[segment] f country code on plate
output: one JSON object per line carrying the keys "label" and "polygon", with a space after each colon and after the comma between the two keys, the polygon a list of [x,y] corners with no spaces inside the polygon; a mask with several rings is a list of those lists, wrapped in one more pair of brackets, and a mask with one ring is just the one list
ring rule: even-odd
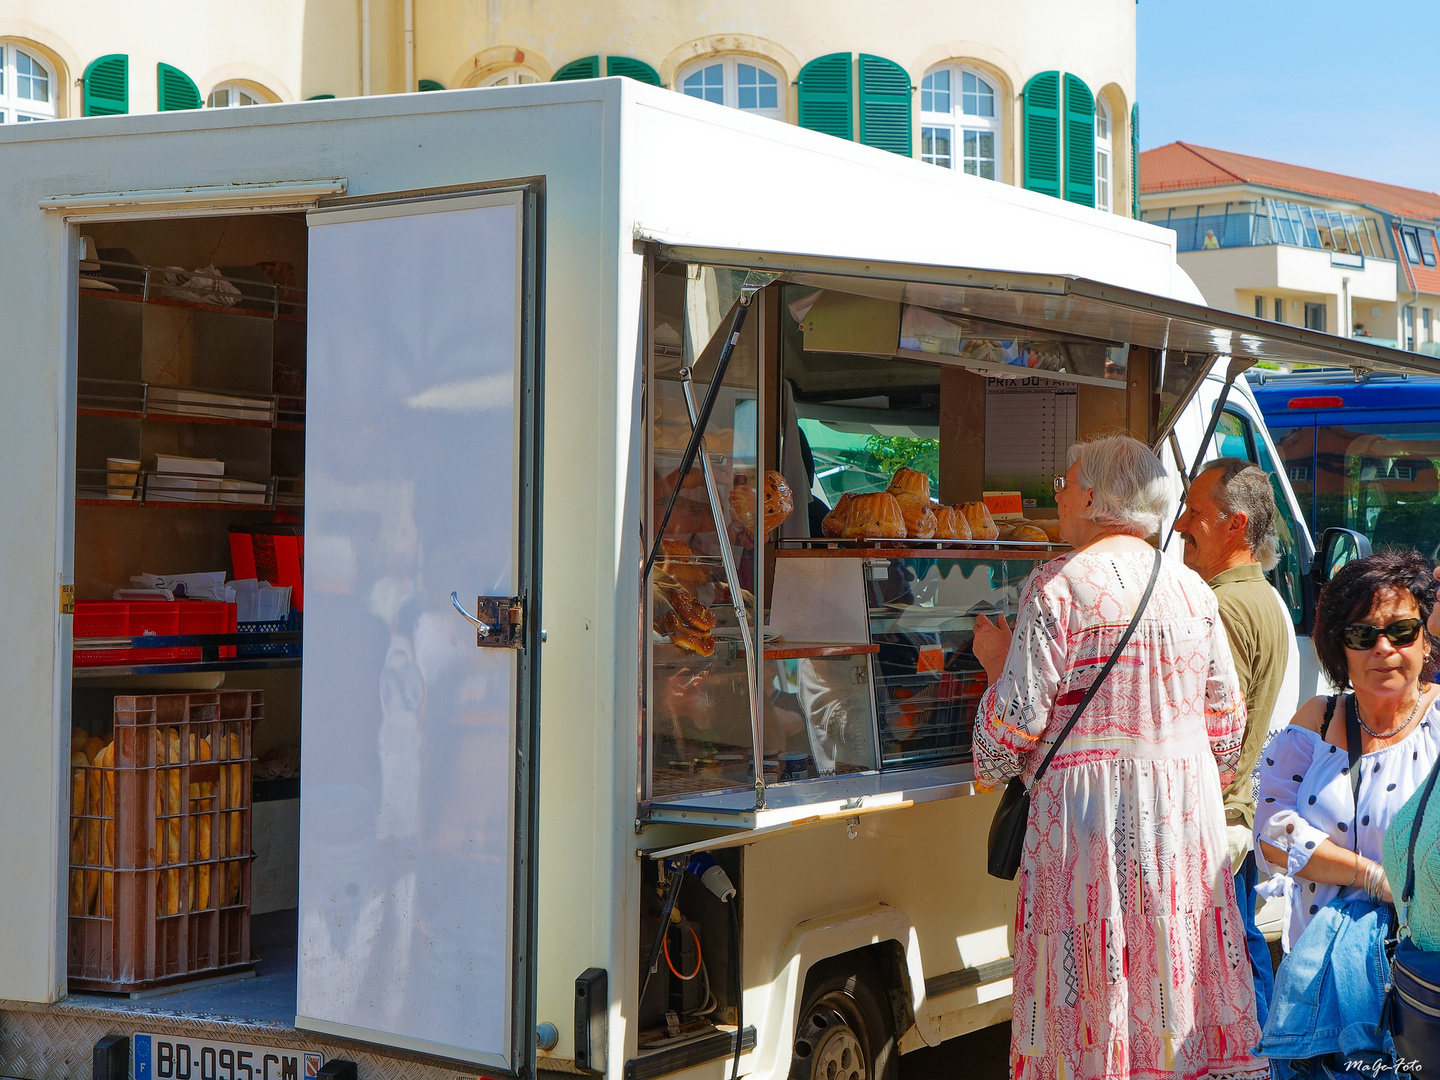
{"label": "f country code on plate", "polygon": [[325,1056],[319,1052],[292,1051],[277,1047],[216,1042],[139,1033],[133,1037],[133,1080],[317,1080]]}

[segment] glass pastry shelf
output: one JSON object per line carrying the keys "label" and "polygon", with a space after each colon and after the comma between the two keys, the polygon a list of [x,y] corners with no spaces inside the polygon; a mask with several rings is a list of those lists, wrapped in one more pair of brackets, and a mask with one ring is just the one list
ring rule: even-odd
{"label": "glass pastry shelf", "polygon": [[1022,541],[819,539],[781,539],[775,542],[777,557],[829,558],[938,559],[994,559],[997,555],[1005,558],[1045,560],[1071,550],[1069,545]]}
{"label": "glass pastry shelf", "polygon": [[77,414],[81,416],[300,431],[304,430],[304,398],[298,395],[250,393],[218,388],[170,385],[140,381],[82,377],[77,380]]}

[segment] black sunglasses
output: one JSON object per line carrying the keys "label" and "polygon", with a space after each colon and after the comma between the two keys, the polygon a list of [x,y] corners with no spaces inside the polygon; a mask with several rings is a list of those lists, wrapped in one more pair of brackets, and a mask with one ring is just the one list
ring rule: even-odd
{"label": "black sunglasses", "polygon": [[1344,627],[1343,638],[1346,648],[1358,651],[1368,651],[1374,648],[1381,633],[1396,647],[1406,646],[1414,642],[1420,635],[1424,624],[1420,618],[1408,618],[1393,622],[1382,629],[1369,624],[1351,624]]}

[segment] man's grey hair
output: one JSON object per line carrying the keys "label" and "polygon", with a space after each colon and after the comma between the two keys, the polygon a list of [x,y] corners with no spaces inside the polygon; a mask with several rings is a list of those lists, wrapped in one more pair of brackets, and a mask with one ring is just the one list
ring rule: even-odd
{"label": "man's grey hair", "polygon": [[1246,544],[1266,573],[1279,562],[1278,540],[1275,533],[1276,501],[1268,475],[1257,466],[1245,459],[1228,457],[1213,460],[1203,465],[1199,475],[1212,471],[1220,472],[1213,492],[1218,509],[1227,516],[1243,512],[1247,517]]}
{"label": "man's grey hair", "polygon": [[1093,489],[1093,502],[1087,517],[1097,524],[1144,539],[1156,533],[1170,508],[1170,490],[1164,465],[1144,444],[1126,435],[1105,435],[1074,444],[1069,448],[1068,465],[1079,463],[1078,475],[1081,486]]}

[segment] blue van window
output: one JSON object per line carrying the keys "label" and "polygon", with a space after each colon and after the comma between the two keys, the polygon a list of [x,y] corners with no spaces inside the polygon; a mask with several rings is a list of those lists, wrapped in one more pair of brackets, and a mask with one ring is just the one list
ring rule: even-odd
{"label": "blue van window", "polygon": [[1375,549],[1390,546],[1417,547],[1433,559],[1440,542],[1440,505],[1440,474],[1436,474],[1440,453],[1440,421],[1329,425],[1316,427],[1316,480],[1315,513],[1317,528],[1344,527],[1365,533]]}

